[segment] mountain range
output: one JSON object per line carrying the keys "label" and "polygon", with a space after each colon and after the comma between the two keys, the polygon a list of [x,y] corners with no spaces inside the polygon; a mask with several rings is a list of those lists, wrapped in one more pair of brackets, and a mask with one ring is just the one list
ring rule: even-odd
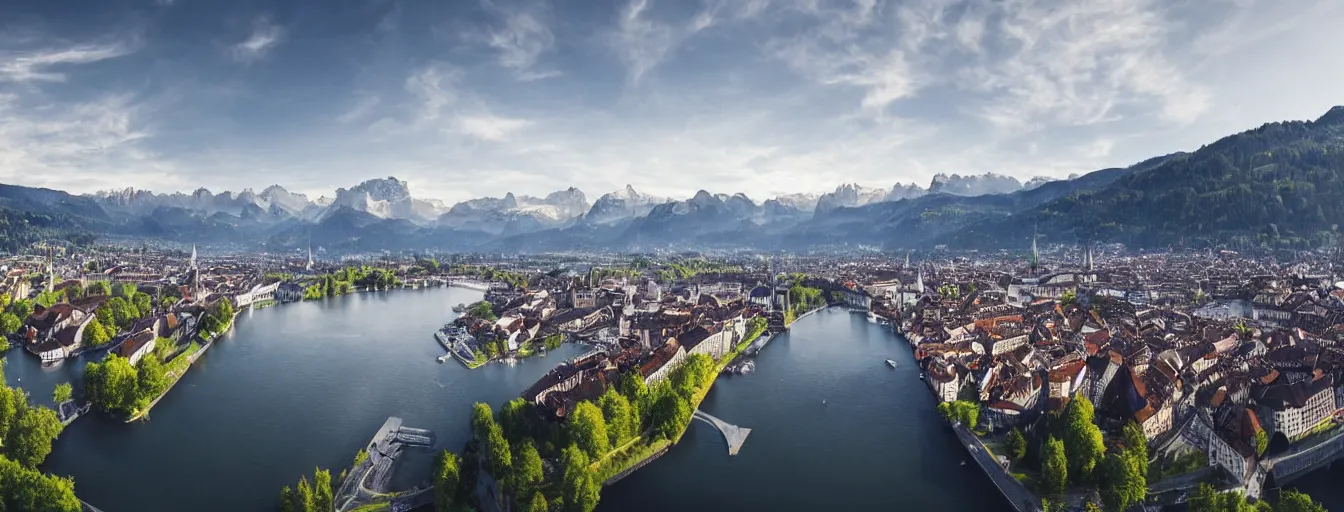
{"label": "mountain range", "polygon": [[788,249],[862,245],[898,249],[936,246],[991,248],[1023,246],[1034,236],[1065,243],[1118,241],[1141,247],[1176,243],[1317,246],[1333,238],[1344,218],[1344,107],[1335,107],[1317,120],[1272,123],[1213,142],[1194,151],[1155,157],[1125,168],[1105,169],[1061,180],[1034,178],[1025,182],[993,172],[979,175],[937,174],[927,186],[897,183],[889,189],[846,184],[826,193],[781,195],[759,203],[743,194],[717,194],[702,190],[683,200],[646,195],[629,186],[602,195],[590,203],[583,192],[573,187],[538,197],[510,193],[501,198],[477,198],[451,205],[412,195],[407,183],[394,177],[372,179],[316,200],[274,184],[260,191],[171,193],[126,189],[79,196],[51,190],[0,184],[0,248],[11,250],[41,237],[104,235],[204,243],[221,242],[287,249],[313,244],[344,251],[421,249],[527,251],[737,248]]}

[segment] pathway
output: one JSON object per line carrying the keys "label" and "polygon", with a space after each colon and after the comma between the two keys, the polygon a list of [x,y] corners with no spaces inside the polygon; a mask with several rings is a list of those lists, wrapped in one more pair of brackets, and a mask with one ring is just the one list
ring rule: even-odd
{"label": "pathway", "polygon": [[726,422],[711,415],[697,409],[693,414],[693,418],[706,422],[712,425],[723,434],[728,444],[729,455],[734,456],[738,453],[742,445],[752,429],[737,426]]}

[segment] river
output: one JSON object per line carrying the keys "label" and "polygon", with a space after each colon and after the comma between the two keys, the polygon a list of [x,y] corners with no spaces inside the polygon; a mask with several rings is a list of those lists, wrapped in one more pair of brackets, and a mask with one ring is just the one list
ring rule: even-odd
{"label": "river", "polygon": [[[773,339],[757,357],[755,374],[719,378],[700,409],[732,424],[752,429],[738,455],[729,458],[723,436],[708,424],[696,420],[681,441],[662,458],[604,491],[599,511],[755,510],[1010,510],[1006,502],[973,461],[962,467],[967,454],[950,429],[933,413],[934,400],[920,379],[909,345],[888,328],[867,322],[864,316],[833,307],[797,321],[788,332]],[[884,363],[888,358],[898,361],[896,370]]]}
{"label": "river", "polygon": [[[214,345],[152,411],[149,420],[128,425],[99,415],[79,419],[60,436],[43,469],[57,474],[74,476],[79,497],[109,512],[152,511],[246,511],[275,509],[281,487],[320,466],[339,473],[389,416],[400,416],[408,426],[435,430],[439,447],[460,450],[470,435],[470,406],[480,400],[497,406],[513,398],[560,360],[578,355],[583,349],[569,344],[543,358],[528,359],[511,368],[497,363],[470,371],[454,360],[441,364],[434,359],[445,352],[432,337],[433,331],[456,316],[450,306],[479,300],[482,293],[455,287],[360,294],[317,302],[294,303],[242,313],[233,332]],[[44,370],[31,355],[15,350],[6,355],[6,375],[11,384],[23,386],[37,402],[50,404],[52,387],[73,377],[78,388],[79,360]],[[394,488],[405,488],[428,479],[430,451],[411,452],[394,478]]]}
{"label": "river", "polygon": [[[43,469],[75,478],[79,497],[109,512],[194,510],[205,511],[275,510],[280,488],[319,466],[339,473],[388,416],[401,416],[409,426],[435,430],[439,448],[459,450],[470,436],[470,407],[480,400],[499,408],[561,360],[584,350],[572,345],[512,367],[496,364],[469,371],[456,361],[440,364],[433,359],[444,352],[430,334],[455,316],[450,306],[480,299],[480,292],[450,288],[371,293],[244,312],[231,333],[216,344],[143,422],[125,424],[97,415],[80,419],[61,435]],[[721,377],[700,408],[728,422],[753,429],[738,455],[730,458],[721,433],[697,420],[679,443],[662,458],[604,491],[599,510],[1009,510],[1005,501],[975,465],[960,466],[967,453],[933,411],[934,401],[920,379],[908,345],[891,331],[841,309],[829,309],[804,318],[762,350],[753,375]],[[44,370],[31,355],[14,350],[4,358],[7,381],[25,388],[36,402],[50,404],[52,387],[63,381],[79,382],[80,360]],[[431,452],[412,452],[394,478],[394,487],[404,488],[426,480]],[[1320,472],[1302,480],[1302,488],[1341,505],[1339,496],[1325,493],[1333,474]],[[883,363],[888,357],[899,362],[895,370]]]}

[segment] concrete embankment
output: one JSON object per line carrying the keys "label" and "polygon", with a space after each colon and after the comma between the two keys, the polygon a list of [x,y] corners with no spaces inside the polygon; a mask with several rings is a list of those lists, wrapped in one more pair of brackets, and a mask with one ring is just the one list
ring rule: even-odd
{"label": "concrete embankment", "polygon": [[976,436],[963,425],[955,422],[953,429],[960,441],[967,449],[972,458],[991,480],[995,486],[1015,510],[1019,512],[1042,512],[1041,501],[1010,474],[995,460],[991,453]]}

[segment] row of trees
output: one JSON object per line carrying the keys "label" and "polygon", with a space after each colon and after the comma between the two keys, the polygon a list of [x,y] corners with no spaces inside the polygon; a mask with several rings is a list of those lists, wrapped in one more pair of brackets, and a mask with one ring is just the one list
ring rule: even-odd
{"label": "row of trees", "polygon": [[515,288],[526,288],[530,285],[530,280],[527,275],[522,273],[498,270],[486,266],[464,265],[458,264],[449,268],[449,274],[456,275],[474,276],[486,281],[501,281],[507,283]]}
{"label": "row of trees", "polygon": [[1189,498],[1187,503],[1189,512],[1326,512],[1326,507],[1312,500],[1307,494],[1292,490],[1283,490],[1279,496],[1277,506],[1272,506],[1266,501],[1261,500],[1253,504],[1249,503],[1241,492],[1218,493],[1212,485],[1202,483]]}
{"label": "row of trees", "polygon": [[[31,406],[23,389],[0,385],[0,479],[0,510],[20,510],[76,512],[82,508],[74,493],[74,484],[72,480],[44,474],[36,469],[50,453],[52,443],[64,428],[57,415],[49,408]],[[4,382],[3,371],[0,369],[0,383]]]}
{"label": "row of trees", "polygon": [[[1039,491],[1049,504],[1062,498],[1070,484],[1080,487],[1097,487],[1103,508],[1108,511],[1122,511],[1142,502],[1146,498],[1148,462],[1146,438],[1139,424],[1131,422],[1124,427],[1119,441],[1108,451],[1101,431],[1094,421],[1094,407],[1086,397],[1080,395],[1072,398],[1062,413],[1051,418],[1049,434],[1042,444],[1039,458],[1040,482]],[[1024,458],[1027,445],[1019,432],[1015,431],[1008,438],[1009,455],[1016,459]]]}
{"label": "row of trees", "polygon": [[[597,470],[615,451],[641,439],[645,442],[677,438],[690,422],[693,411],[692,400],[716,377],[717,369],[711,357],[697,354],[691,356],[665,380],[650,388],[636,371],[625,374],[615,386],[609,388],[595,401],[580,402],[570,411],[563,427],[541,420],[531,403],[521,398],[506,403],[496,416],[488,404],[478,403],[473,409],[472,426],[482,464],[499,483],[518,508],[531,511],[550,510],[589,512],[597,506],[602,477]],[[553,486],[545,483],[540,460],[544,457],[559,459],[561,469]]]}
{"label": "row of trees", "polygon": [[[103,362],[91,362],[86,366],[83,377],[85,398],[104,411],[124,413],[129,416],[147,407],[152,400],[164,392],[170,384],[168,372],[158,354],[148,354],[141,359],[138,365],[132,365],[129,359],[111,353]],[[171,343],[170,340],[160,339],[161,343]]]}
{"label": "row of trees", "polygon": [[315,468],[313,481],[311,485],[306,476],[302,476],[296,487],[292,490],[288,485],[281,490],[281,512],[333,512],[335,508],[331,474],[328,470]]}
{"label": "row of trees", "polygon": [[964,425],[969,429],[973,429],[978,425],[979,409],[979,404],[975,402],[962,400],[951,402],[943,402],[938,405],[936,409],[939,414],[946,420],[950,422],[958,422]]}
{"label": "row of trees", "polygon": [[219,334],[227,330],[233,320],[235,312],[231,301],[226,300],[219,300],[201,319],[199,325],[199,330],[203,333]]}

